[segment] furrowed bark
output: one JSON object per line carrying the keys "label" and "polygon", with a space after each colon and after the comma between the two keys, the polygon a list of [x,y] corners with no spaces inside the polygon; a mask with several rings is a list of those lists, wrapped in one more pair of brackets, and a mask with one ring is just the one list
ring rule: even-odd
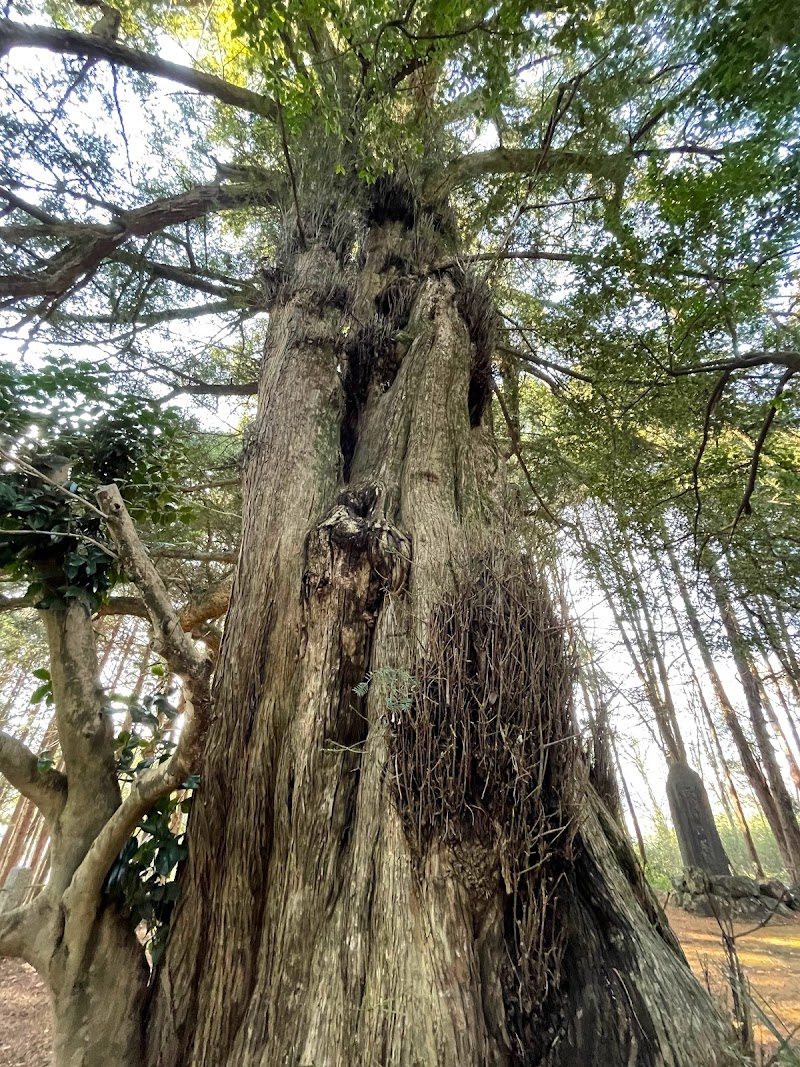
{"label": "furrowed bark", "polygon": [[[726,1064],[725,1031],[689,970],[616,830],[601,829],[593,804],[579,829],[582,864],[564,877],[582,882],[581,899],[555,914],[571,930],[562,975],[546,1005],[514,1009],[507,974],[508,931],[517,920],[497,856],[475,845],[459,855],[438,838],[419,853],[404,821],[389,750],[392,677],[406,677],[425,642],[432,610],[449,587],[467,542],[485,532],[494,507],[491,491],[497,461],[484,414],[492,383],[476,376],[476,351],[459,279],[447,273],[426,277],[414,260],[415,236],[396,221],[372,228],[358,278],[345,276],[330,250],[310,243],[300,254],[272,313],[260,386],[259,413],[245,457],[243,549],[215,685],[215,708],[201,786],[191,815],[189,860],[148,1027],[148,1063],[162,1067],[254,1067],[265,1063],[400,1067],[522,1064],[629,1063],[639,1049],[641,1064]],[[405,306],[405,323],[388,344],[378,311]],[[366,698],[353,692],[373,672]],[[583,933],[595,939],[587,957]]]}

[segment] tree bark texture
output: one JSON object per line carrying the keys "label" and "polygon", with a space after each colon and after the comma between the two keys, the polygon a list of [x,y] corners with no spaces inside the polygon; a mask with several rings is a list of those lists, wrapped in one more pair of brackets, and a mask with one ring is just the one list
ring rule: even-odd
{"label": "tree bark texture", "polygon": [[411,677],[416,651],[426,645],[429,621],[471,539],[484,535],[494,510],[495,453],[484,415],[490,392],[486,307],[470,279],[432,267],[443,258],[432,235],[390,218],[373,227],[354,278],[327,244],[309,242],[288,271],[272,309],[255,423],[245,460],[242,554],[216,678],[216,711],[189,830],[190,854],[148,1025],[148,1064],[160,1067],[331,1067],[550,1064],[727,1064],[726,1032],[691,973],[643,881],[625,840],[596,800],[575,806],[574,859],[557,887],[524,883],[559,903],[553,922],[567,934],[559,975],[534,1005],[510,994],[508,958],[517,905],[492,847],[455,849],[440,834],[418,849],[400,802],[389,737],[394,682]]}
{"label": "tree bark texture", "polygon": [[126,916],[110,903],[71,898],[67,892],[74,876],[96,836],[120,803],[111,724],[105,711],[103,693],[99,686],[96,642],[91,620],[82,604],[74,601],[43,613],[49,646],[56,721],[68,783],[59,804],[57,794],[43,812],[50,826],[50,874],[46,885],[26,910],[14,952],[34,966],[47,984],[54,1012],[54,1050],[56,1067],[138,1067],[142,1062],[143,1021],[147,998],[148,972],[143,951]]}

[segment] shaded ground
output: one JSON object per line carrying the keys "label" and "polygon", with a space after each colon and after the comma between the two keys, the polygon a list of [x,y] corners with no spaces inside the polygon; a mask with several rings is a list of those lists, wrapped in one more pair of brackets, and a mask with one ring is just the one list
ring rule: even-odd
{"label": "shaded ground", "polygon": [[0,1066],[5,1067],[50,1067],[52,1061],[50,1053],[50,1008],[47,996],[40,980],[31,967],[19,961],[0,959]]}
{"label": "shaded ground", "polygon": [[[783,1035],[798,1027],[796,1039],[800,1045],[800,920],[775,919],[767,927],[748,934],[754,924],[737,924],[736,933],[741,936],[737,948],[751,983],[752,995]],[[22,962],[0,959],[0,1067],[51,1067],[49,1044],[50,1009],[44,988],[33,970]],[[725,960],[715,920],[691,916],[681,910],[668,908],[669,919],[681,941],[691,966],[702,982],[707,982],[716,996],[725,996],[725,985],[721,970]],[[757,1030],[763,1063],[776,1047],[776,1040],[762,1024]]]}

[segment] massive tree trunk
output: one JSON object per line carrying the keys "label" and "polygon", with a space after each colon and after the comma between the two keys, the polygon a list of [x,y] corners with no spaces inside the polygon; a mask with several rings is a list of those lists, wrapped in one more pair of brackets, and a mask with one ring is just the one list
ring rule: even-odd
{"label": "massive tree trunk", "polygon": [[[496,461],[488,419],[491,307],[483,288],[457,270],[433,268],[444,256],[436,219],[397,219],[397,200],[386,197],[356,267],[339,259],[333,241],[304,223],[304,245],[283,274],[272,310],[255,423],[245,457],[243,550],[217,675],[215,716],[189,832],[190,854],[148,1030],[150,1064],[165,1067],[496,1065],[524,1064],[724,1064],[726,1033],[686,964],[615,825],[589,793],[569,782],[551,812],[542,800],[541,825],[563,843],[556,868],[537,853],[527,871],[508,847],[521,821],[510,809],[507,826],[488,817],[518,789],[513,760],[538,759],[540,800],[572,750],[571,725],[558,678],[565,678],[563,635],[545,605],[540,642],[507,645],[508,662],[557,675],[553,693],[528,699],[523,710],[539,734],[514,732],[508,695],[491,689],[497,661],[492,614],[477,608],[466,635],[484,634],[486,643],[463,661],[481,682],[492,753],[465,750],[476,736],[445,667],[432,673],[431,632],[444,642],[446,618],[475,546],[501,521],[493,495]],[[472,589],[492,589],[484,574]]]}

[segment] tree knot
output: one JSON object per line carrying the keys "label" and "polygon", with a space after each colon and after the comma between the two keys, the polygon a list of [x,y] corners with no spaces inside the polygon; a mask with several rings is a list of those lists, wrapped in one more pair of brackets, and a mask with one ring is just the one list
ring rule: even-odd
{"label": "tree knot", "polygon": [[385,487],[378,483],[348,488],[338,496],[330,512],[308,535],[305,550],[304,593],[307,600],[313,593],[318,596],[335,587],[361,602],[362,611],[368,614],[376,612],[385,593],[398,593],[407,585],[410,568],[411,546],[409,538],[385,517]]}

